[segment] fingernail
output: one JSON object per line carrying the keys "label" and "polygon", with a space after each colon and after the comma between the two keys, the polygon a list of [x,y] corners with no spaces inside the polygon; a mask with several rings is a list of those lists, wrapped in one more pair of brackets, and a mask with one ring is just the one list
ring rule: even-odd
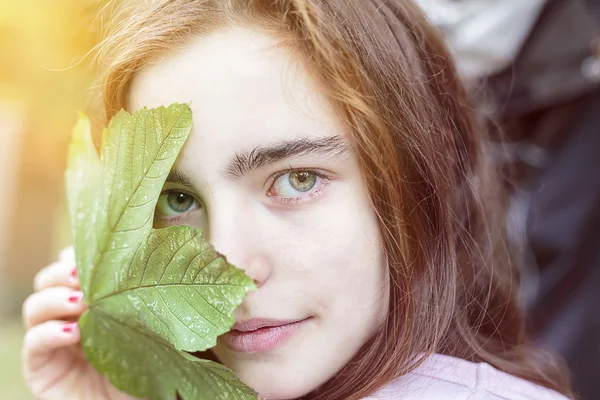
{"label": "fingernail", "polygon": [[67,333],[71,333],[75,330],[77,326],[77,322],[69,322],[71,323],[66,323],[63,327],[63,332]]}
{"label": "fingernail", "polygon": [[81,301],[83,298],[83,293],[80,291],[75,291],[68,297],[68,301],[72,303],[76,303],[81,302]]}
{"label": "fingernail", "polygon": [[79,275],[78,274],[77,267],[74,267],[71,272],[70,275],[75,278]]}

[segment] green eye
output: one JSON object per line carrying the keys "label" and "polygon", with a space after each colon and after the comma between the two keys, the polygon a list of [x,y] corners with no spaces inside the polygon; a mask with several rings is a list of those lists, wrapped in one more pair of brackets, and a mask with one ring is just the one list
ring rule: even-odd
{"label": "green eye", "polygon": [[306,192],[312,189],[315,185],[317,180],[317,176],[315,173],[308,171],[294,171],[289,174],[288,181],[291,187],[296,190],[300,192]]}
{"label": "green eye", "polygon": [[319,196],[328,185],[332,178],[320,171],[307,169],[296,169],[281,173],[272,184],[266,195],[275,201],[287,205],[291,205],[314,199]]}
{"label": "green eye", "polygon": [[196,200],[190,195],[183,192],[175,191],[170,191],[172,192],[163,193],[159,198],[156,209],[158,214],[161,216],[168,217],[176,216],[184,213],[188,211],[196,204]]}
{"label": "green eye", "polygon": [[303,170],[294,170],[296,171],[291,171],[280,176],[273,184],[272,191],[274,195],[282,197],[296,197],[309,192],[314,188],[321,179],[318,174],[313,171]]}

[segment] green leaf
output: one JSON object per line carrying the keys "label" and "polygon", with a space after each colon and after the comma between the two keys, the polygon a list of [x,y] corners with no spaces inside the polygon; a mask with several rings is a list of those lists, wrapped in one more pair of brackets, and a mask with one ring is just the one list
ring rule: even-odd
{"label": "green leaf", "polygon": [[252,280],[218,254],[197,229],[189,226],[174,226],[164,229],[152,229],[154,210],[166,178],[191,130],[192,118],[189,105],[173,104],[167,108],[143,109],[131,115],[123,110],[115,116],[104,131],[100,159],[93,144],[89,120],[81,114],[73,133],[66,174],[67,189],[77,265],[83,293],[89,308],[80,319],[83,349],[87,358],[96,369],[107,376],[114,386],[134,396],[155,400],[174,399],[177,392],[184,399],[229,400],[256,399],[256,393],[240,382],[236,375],[220,364],[197,358],[185,352],[203,351],[216,345],[216,337],[229,331],[234,322],[233,313],[249,290],[255,289]]}

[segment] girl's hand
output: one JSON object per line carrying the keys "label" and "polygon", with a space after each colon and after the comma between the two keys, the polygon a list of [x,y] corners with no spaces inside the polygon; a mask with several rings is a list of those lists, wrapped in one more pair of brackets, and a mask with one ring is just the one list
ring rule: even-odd
{"label": "girl's hand", "polygon": [[26,299],[23,306],[23,319],[26,331],[23,347],[23,363],[25,382],[38,400],[131,400],[136,399],[121,392],[111,385],[105,377],[97,372],[88,362],[79,343],[81,337],[76,320],[86,310],[76,273],[73,247],[68,247],[61,252],[58,261],[42,269],[36,276],[34,282],[35,292]]}

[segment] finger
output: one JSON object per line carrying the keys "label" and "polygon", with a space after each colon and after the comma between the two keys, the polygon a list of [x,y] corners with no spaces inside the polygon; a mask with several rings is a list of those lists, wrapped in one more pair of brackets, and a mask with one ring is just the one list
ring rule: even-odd
{"label": "finger", "polygon": [[80,339],[80,334],[78,325],[74,322],[67,323],[60,321],[47,321],[28,330],[25,335],[23,345],[23,361],[26,370],[34,370],[46,363],[48,357],[57,349],[73,345],[78,343]]}
{"label": "finger", "polygon": [[74,263],[58,261],[51,264],[38,272],[34,279],[34,291],[40,291],[51,287],[62,286],[70,287],[74,289],[79,289],[79,281],[77,277],[77,271]]}
{"label": "finger", "polygon": [[75,263],[75,256],[74,247],[72,246],[68,246],[61,250],[58,256],[58,260],[61,261],[66,262]]}
{"label": "finger", "polygon": [[52,287],[32,294],[25,301],[23,307],[23,320],[25,328],[27,329],[50,320],[65,319],[76,319],[85,311],[87,307],[84,303],[82,293],[67,287]]}

